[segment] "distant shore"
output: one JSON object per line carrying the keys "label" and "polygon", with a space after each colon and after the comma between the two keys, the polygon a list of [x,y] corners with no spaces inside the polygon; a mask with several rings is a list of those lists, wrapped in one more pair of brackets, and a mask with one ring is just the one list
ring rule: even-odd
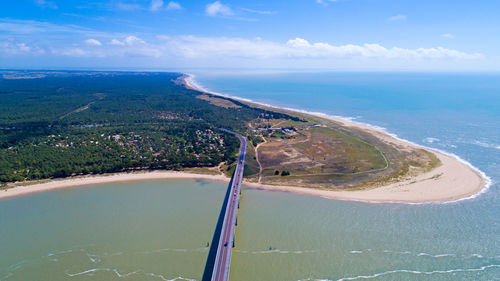
{"label": "distant shore", "polygon": [[[300,187],[268,185],[249,182],[244,182],[245,186],[261,189],[300,193],[333,199],[372,202],[391,202],[414,203],[441,202],[454,201],[473,197],[485,190],[490,183],[485,175],[474,169],[466,163],[450,155],[425,148],[435,154],[441,160],[441,165],[430,171],[417,176],[409,177],[395,183],[361,190],[330,190]],[[142,172],[120,173],[105,175],[78,176],[68,178],[29,183],[4,190],[0,190],[0,199],[38,192],[79,186],[121,182],[170,179],[197,179],[214,180],[228,182],[230,179],[224,175],[212,175],[170,171],[154,171],[152,172]],[[369,132],[385,142],[402,148],[419,146],[404,140],[400,139],[370,126],[324,115],[299,112],[298,113],[331,120],[341,123],[345,126],[358,128]],[[191,76],[184,77],[185,86],[191,89],[211,94],[225,96],[201,89],[191,82]],[[262,107],[262,106],[272,109],[274,107],[253,103],[240,98],[228,97],[236,100]]]}

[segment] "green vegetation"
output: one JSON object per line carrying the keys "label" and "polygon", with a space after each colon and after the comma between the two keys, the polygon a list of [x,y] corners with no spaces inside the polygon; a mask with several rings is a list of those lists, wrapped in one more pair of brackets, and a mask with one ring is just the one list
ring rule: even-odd
{"label": "green vegetation", "polygon": [[283,132],[280,130],[276,130],[271,133],[270,137],[276,138],[287,139],[292,139],[296,137],[292,135],[288,135]]}
{"label": "green vegetation", "polygon": [[299,118],[280,113],[252,107],[234,100],[207,94],[200,100],[199,92],[185,88],[181,82],[182,74],[176,73],[77,72],[47,72],[38,79],[0,79],[0,183],[77,175],[149,169],[178,169],[216,166],[223,161],[229,164],[237,160],[235,154],[239,147],[239,141],[233,135],[222,132],[217,128],[225,128],[237,131],[244,131],[248,122],[255,119],[284,119],[299,122]]}
{"label": "green vegetation", "polygon": [[400,148],[382,140],[366,130],[344,126],[335,121],[286,110],[274,109],[187,89],[183,83],[183,75],[177,73],[77,72],[40,72],[32,74],[30,79],[0,78],[0,185],[18,181],[36,180],[68,176],[154,169],[183,170],[194,172],[232,174],[235,168],[240,143],[236,137],[219,129],[224,128],[239,132],[248,138],[244,175],[247,180],[268,184],[289,185],[319,188],[342,188],[361,189],[399,180],[405,177],[431,170],[440,165],[439,159],[432,153],[419,148]]}
{"label": "green vegetation", "polygon": [[282,171],[281,174],[281,176],[289,176],[290,174],[290,172],[288,171]]}
{"label": "green vegetation", "polygon": [[248,137],[247,135],[247,139],[251,142],[254,147],[258,145],[259,143],[264,142],[264,139],[260,136],[249,135]]}

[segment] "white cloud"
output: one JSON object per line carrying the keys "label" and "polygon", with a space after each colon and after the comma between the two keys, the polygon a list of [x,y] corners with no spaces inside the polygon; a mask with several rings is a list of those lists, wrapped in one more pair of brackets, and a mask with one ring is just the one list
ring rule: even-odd
{"label": "white cloud", "polygon": [[112,45],[118,46],[122,46],[126,45],[125,43],[116,39],[112,39],[110,43]]}
{"label": "white cloud", "polygon": [[39,6],[43,8],[46,8],[57,9],[58,7],[55,3],[51,1],[41,0],[35,0],[35,3]]}
{"label": "white cloud", "polygon": [[[86,55],[105,52],[104,56],[136,55],[158,57],[182,58],[191,60],[204,59],[213,59],[248,58],[256,60],[277,59],[294,59],[298,60],[307,59],[311,60],[350,59],[373,59],[406,61],[431,60],[469,60],[482,58],[483,54],[475,53],[468,53],[442,47],[408,49],[399,47],[388,48],[378,44],[368,44],[357,45],[353,44],[335,45],[323,42],[310,42],[302,38],[295,38],[283,43],[265,40],[259,38],[251,39],[223,37],[172,36],[156,36],[158,41],[151,43],[130,34],[122,40],[112,39],[109,45],[116,46],[107,50],[97,49],[84,49]],[[79,50],[71,50],[77,55],[83,55]],[[71,53],[67,50],[66,55]]]}
{"label": "white cloud", "polygon": [[2,54],[13,55],[21,55],[32,54],[36,55],[45,53],[44,52],[44,50],[37,47],[32,47],[25,43],[19,43],[12,39],[11,39],[1,42],[0,42],[0,55]]}
{"label": "white cloud", "polygon": [[166,9],[169,10],[181,10],[182,8],[182,6],[177,2],[172,1],[170,2],[166,5]]}
{"label": "white cloud", "polygon": [[66,56],[70,56],[79,57],[85,56],[89,53],[88,52],[80,48],[68,48],[70,49],[60,50],[62,51],[57,50],[53,50],[53,53],[56,54],[61,54]]}
{"label": "white cloud", "polygon": [[455,35],[454,35],[450,33],[444,33],[446,34],[442,34],[442,37],[449,39],[451,39],[455,38]]}
{"label": "white cloud", "polygon": [[145,41],[135,36],[127,36],[125,39],[125,43],[128,45],[134,45],[141,44],[145,44]]}
{"label": "white cloud", "polygon": [[252,13],[256,14],[267,15],[273,14],[275,13],[271,11],[261,10],[257,10],[246,8],[241,8],[241,10]]}
{"label": "white cloud", "polygon": [[403,21],[407,19],[407,15],[401,14],[397,14],[397,15],[389,17],[389,18],[386,20],[390,22],[399,21]]}
{"label": "white cloud", "polygon": [[88,39],[84,41],[87,45],[92,46],[101,46],[102,44],[101,42],[95,39],[91,39],[93,38],[89,39]]}
{"label": "white cloud", "polygon": [[[479,53],[469,53],[443,47],[417,48],[387,47],[376,43],[336,45],[325,42],[310,42],[303,38],[296,38],[283,42],[265,40],[258,37],[251,39],[231,37],[168,36],[159,35],[146,40],[133,35],[123,36],[115,38],[109,33],[106,45],[95,39],[87,39],[79,45],[69,42],[64,45],[47,47],[49,60],[51,54],[55,56],[71,56],[77,58],[98,58],[101,62],[116,61],[127,63],[133,60],[144,63],[150,63],[167,66],[210,66],[217,65],[229,67],[239,66],[260,67],[289,67],[293,68],[310,67],[326,68],[330,67],[357,68],[370,67],[391,69],[391,67],[410,69],[438,69],[433,66],[450,69],[456,69],[450,66],[455,65],[465,66],[484,63],[484,56]],[[0,42],[0,55],[7,57],[14,54],[18,55],[41,54],[45,50],[11,40]],[[102,44],[97,44],[93,40]]]}
{"label": "white cloud", "polygon": [[116,5],[118,9],[126,11],[133,11],[142,10],[144,9],[141,5],[137,4],[123,3],[119,2],[121,3],[117,3],[117,5]]}
{"label": "white cloud", "polygon": [[152,0],[150,6],[150,10],[153,11],[157,11],[162,8],[164,4],[163,0]]}
{"label": "white cloud", "polygon": [[165,42],[161,48],[168,53],[178,56],[190,58],[211,57],[242,57],[259,59],[276,58],[294,58],[298,59],[305,58],[371,58],[415,60],[424,59],[476,59],[484,56],[480,54],[471,54],[441,47],[409,49],[397,47],[387,48],[378,44],[368,44],[358,45],[350,44],[337,46],[321,42],[311,43],[302,38],[296,38],[283,43],[263,40],[258,38],[253,40],[239,38],[213,37],[180,36],[178,37],[162,37]]}
{"label": "white cloud", "polygon": [[87,34],[92,33],[97,33],[83,27],[74,25],[62,25],[30,20],[4,19],[0,19],[0,30],[6,34],[21,35],[19,34],[46,33],[53,33],[59,35],[62,33],[83,33]]}
{"label": "white cloud", "polygon": [[326,6],[328,2],[335,2],[338,0],[316,0],[316,3],[321,4]]}
{"label": "white cloud", "polygon": [[212,16],[222,15],[223,16],[230,16],[234,14],[232,10],[227,6],[218,1],[206,5],[205,11],[207,15]]}
{"label": "white cloud", "polygon": [[147,43],[143,40],[135,36],[131,35],[132,36],[128,36],[122,41],[116,39],[112,39],[110,43],[111,45],[122,46],[128,45],[129,46],[141,44],[145,44]]}

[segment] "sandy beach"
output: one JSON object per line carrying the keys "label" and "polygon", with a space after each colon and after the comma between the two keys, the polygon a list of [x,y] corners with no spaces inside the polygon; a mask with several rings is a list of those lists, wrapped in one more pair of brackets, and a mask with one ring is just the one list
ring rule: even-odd
{"label": "sandy beach", "polygon": [[[413,203],[453,201],[466,198],[470,198],[484,190],[489,184],[485,177],[466,163],[452,156],[431,150],[440,159],[442,164],[433,170],[420,175],[406,178],[398,182],[363,190],[346,191],[269,185],[248,182],[244,184],[249,187],[271,190],[301,193],[335,199],[374,202],[398,202]],[[156,171],[152,172],[120,173],[108,175],[88,176],[54,180],[45,182],[18,186],[0,191],[0,199],[37,192],[79,186],[118,182],[170,179],[197,179],[216,180],[228,182],[229,178],[223,175],[210,175],[168,171]],[[357,123],[322,115],[313,115],[317,117],[328,119],[341,123],[345,126],[357,127],[373,134],[383,141],[403,149],[417,145],[390,135],[382,131],[364,124]],[[191,82],[191,77],[184,77],[186,87],[199,91],[216,95],[220,94],[208,92],[199,88]],[[240,101],[250,103],[244,99]],[[303,115],[308,113],[299,112]]]}
{"label": "sandy beach", "polygon": [[257,188],[280,191],[293,192],[318,196],[331,199],[350,200],[372,202],[394,202],[415,203],[455,201],[460,199],[469,198],[482,191],[485,186],[485,180],[476,172],[467,165],[457,160],[453,157],[435,151],[436,156],[441,160],[442,165],[431,171],[415,177],[410,177],[400,182],[364,190],[346,191],[338,191],[296,187],[276,186],[253,183],[246,183],[246,185]]}
{"label": "sandy beach", "polygon": [[[246,183],[247,186],[269,190],[274,190],[314,195],[332,199],[351,200],[371,202],[397,202],[414,203],[454,201],[467,198],[471,198],[483,191],[489,184],[485,177],[466,163],[452,156],[403,140],[371,126],[325,115],[300,112],[302,114],[307,114],[337,122],[349,127],[356,127],[369,132],[385,142],[401,149],[412,147],[422,147],[432,152],[441,160],[441,165],[429,172],[413,177],[408,177],[399,182],[364,190],[344,191],[316,189],[310,188],[268,185],[255,183]],[[192,82],[192,77],[188,76],[184,80],[187,88],[216,95],[221,94],[209,92],[200,88]],[[272,106],[257,104],[259,106],[274,108]],[[247,100],[241,99],[240,101],[253,104]],[[230,97],[237,100],[238,98]]]}
{"label": "sandy beach", "polygon": [[4,190],[0,190],[0,199],[28,194],[32,193],[71,187],[110,183],[125,182],[150,180],[173,179],[196,179],[213,180],[229,182],[229,178],[223,175],[215,175],[197,174],[184,172],[166,171],[153,171],[151,172],[119,173],[106,175],[79,176],[65,179],[56,179],[41,183],[37,183],[29,185],[22,185]]}

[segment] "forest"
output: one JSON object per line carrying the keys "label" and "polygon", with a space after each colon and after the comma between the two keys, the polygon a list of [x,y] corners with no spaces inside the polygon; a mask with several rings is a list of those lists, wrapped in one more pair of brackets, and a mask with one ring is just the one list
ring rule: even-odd
{"label": "forest", "polygon": [[239,146],[237,138],[220,130],[224,128],[244,133],[248,122],[257,118],[266,119],[286,119],[300,121],[297,117],[253,107],[234,100],[228,100],[237,106],[230,107],[218,106],[199,98],[200,92],[186,88],[182,82],[183,73],[125,72],[65,72],[57,71],[35,72],[9,72],[0,78],[0,168],[0,184],[11,182],[135,170],[163,169],[176,170],[193,167],[213,167],[222,162],[232,163]]}

